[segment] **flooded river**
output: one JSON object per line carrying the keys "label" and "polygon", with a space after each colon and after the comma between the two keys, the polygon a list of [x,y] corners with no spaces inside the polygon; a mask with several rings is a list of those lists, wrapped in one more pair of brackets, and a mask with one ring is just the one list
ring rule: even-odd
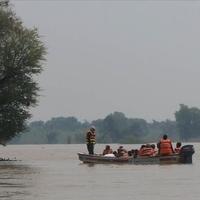
{"label": "flooded river", "polygon": [[[123,200],[181,200],[185,199],[192,200],[200,200],[200,144],[194,144],[196,153],[194,155],[192,165],[166,165],[162,166],[156,165],[115,165],[111,164],[107,165],[101,164],[90,166],[92,165],[82,164],[78,159],[77,152],[86,152],[85,145],[10,145],[6,147],[0,147],[0,157],[20,160],[15,162],[0,162],[0,199],[7,200],[114,200],[118,199]],[[95,149],[99,154],[105,145],[96,145]],[[128,149],[136,148],[138,146],[124,145]],[[117,149],[118,145],[111,145],[113,149]]]}

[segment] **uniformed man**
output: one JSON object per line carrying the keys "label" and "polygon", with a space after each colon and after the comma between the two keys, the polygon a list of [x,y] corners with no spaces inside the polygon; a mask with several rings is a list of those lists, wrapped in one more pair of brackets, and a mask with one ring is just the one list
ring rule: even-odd
{"label": "uniformed man", "polygon": [[92,154],[93,156],[94,152],[94,146],[96,142],[96,135],[95,130],[96,130],[94,126],[91,126],[89,130],[86,134],[86,141],[87,147],[89,154]]}

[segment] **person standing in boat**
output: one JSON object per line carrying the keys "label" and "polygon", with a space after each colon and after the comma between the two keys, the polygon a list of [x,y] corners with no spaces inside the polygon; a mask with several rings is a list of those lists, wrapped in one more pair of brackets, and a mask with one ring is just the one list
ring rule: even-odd
{"label": "person standing in boat", "polygon": [[173,154],[174,152],[171,140],[167,138],[169,137],[165,134],[164,136],[163,134],[163,137],[160,141],[157,146],[158,146],[159,152],[159,153],[161,156],[165,156]]}
{"label": "person standing in boat", "polygon": [[89,130],[90,131],[87,131],[86,135],[86,139],[87,147],[89,154],[92,154],[93,156],[94,152],[94,146],[96,142],[96,134],[95,132],[96,130],[94,126],[91,126]]}

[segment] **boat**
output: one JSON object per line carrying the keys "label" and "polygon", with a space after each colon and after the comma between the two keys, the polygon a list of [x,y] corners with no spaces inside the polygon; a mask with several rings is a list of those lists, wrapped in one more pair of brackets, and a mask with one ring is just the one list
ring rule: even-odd
{"label": "boat", "polygon": [[135,165],[142,164],[188,164],[192,164],[192,157],[195,151],[193,145],[186,145],[182,147],[180,153],[178,154],[174,154],[166,156],[154,155],[156,156],[140,156],[136,154],[134,154],[131,156],[123,158],[124,157],[113,157],[105,156],[101,154],[97,154],[91,155],[84,153],[78,153],[79,160],[83,162],[84,163],[91,163],[96,164],[100,163],[105,164],[111,163],[109,164],[137,164]]}

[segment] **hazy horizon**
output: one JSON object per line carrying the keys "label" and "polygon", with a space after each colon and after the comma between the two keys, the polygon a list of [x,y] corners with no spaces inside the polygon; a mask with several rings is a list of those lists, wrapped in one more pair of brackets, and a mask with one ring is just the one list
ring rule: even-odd
{"label": "hazy horizon", "polygon": [[174,112],[179,109],[179,104],[185,104],[189,106],[200,107],[200,95],[198,94],[200,82],[199,76],[200,72],[199,62],[200,39],[200,28],[199,24],[200,16],[200,2],[196,1],[83,1],[50,1],[46,0],[34,1],[12,0],[13,8],[27,27],[37,27],[42,38],[47,48],[48,53],[44,71],[38,78],[41,89],[38,106],[32,110],[34,120],[47,120],[53,117],[64,116],[74,116],[81,120],[93,120],[104,117],[115,111],[123,112],[128,117],[144,118],[149,121],[156,120],[174,119]]}

